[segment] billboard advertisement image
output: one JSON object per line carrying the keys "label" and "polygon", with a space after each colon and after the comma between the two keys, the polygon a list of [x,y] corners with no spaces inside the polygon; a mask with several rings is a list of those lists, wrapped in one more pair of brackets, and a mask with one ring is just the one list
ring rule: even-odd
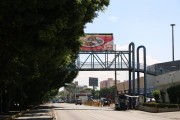
{"label": "billboard advertisement image", "polygon": [[106,51],[104,50],[112,51],[113,49],[113,34],[84,34],[86,35],[82,37],[79,39],[83,42],[82,43],[81,51]]}

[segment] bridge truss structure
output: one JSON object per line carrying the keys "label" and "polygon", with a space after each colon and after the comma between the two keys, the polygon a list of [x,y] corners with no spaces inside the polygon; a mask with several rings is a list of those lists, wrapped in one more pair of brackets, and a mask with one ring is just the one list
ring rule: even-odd
{"label": "bridge truss structure", "polygon": [[[116,71],[129,71],[129,87],[128,94],[131,95],[139,95],[140,93],[140,73],[144,73],[144,94],[143,92],[144,97],[144,101],[146,101],[147,94],[146,92],[147,74],[154,75],[154,76],[157,75],[157,70],[155,69],[148,69],[147,65],[146,64],[146,48],[143,46],[138,46],[136,50],[137,54],[136,63],[135,60],[135,46],[133,42],[132,41],[129,45],[129,50],[125,51],[83,51],[79,52],[79,56],[75,63],[75,68],[70,68],[71,70],[86,71],[115,71],[115,75],[116,77]],[[139,53],[140,49],[143,49],[143,64],[139,62]],[[137,92],[136,94],[135,87],[135,73],[137,73]],[[115,87],[117,83],[115,77],[115,85]]]}

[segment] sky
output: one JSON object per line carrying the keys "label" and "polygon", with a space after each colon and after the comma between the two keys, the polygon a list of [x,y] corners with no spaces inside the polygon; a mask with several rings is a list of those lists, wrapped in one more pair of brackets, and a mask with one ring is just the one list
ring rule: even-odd
{"label": "sky", "polygon": [[[150,65],[157,63],[172,61],[172,28],[169,24],[175,24],[174,29],[174,60],[180,60],[180,54],[178,53],[180,50],[180,0],[110,0],[110,4],[104,12],[98,12],[98,17],[94,19],[92,23],[86,24],[86,28],[84,29],[85,33],[113,33],[114,40],[114,44],[116,44],[118,50],[128,50],[128,45],[133,41],[135,45],[135,50],[139,45],[144,45],[146,48],[147,60],[147,64]],[[73,81],[78,81],[79,85],[88,85],[89,81],[89,77],[98,77],[99,82],[103,80],[107,80],[107,78],[115,78],[114,72],[106,72],[100,71],[92,72],[82,72],[80,71],[78,77]],[[121,81],[127,80],[128,72],[122,72],[118,71],[117,75],[117,79]]]}

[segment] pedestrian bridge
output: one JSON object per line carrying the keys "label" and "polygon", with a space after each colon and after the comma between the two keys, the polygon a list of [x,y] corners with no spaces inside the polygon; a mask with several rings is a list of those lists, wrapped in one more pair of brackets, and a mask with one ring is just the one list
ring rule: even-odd
{"label": "pedestrian bridge", "polygon": [[[81,51],[80,53],[79,51],[79,56],[75,63],[74,63],[73,67],[68,68],[71,70],[84,71],[116,71],[114,70],[121,71],[128,71],[133,69],[132,62],[132,60],[130,65],[129,61],[130,63],[128,56],[129,58],[129,51],[92,51]],[[157,75],[162,73],[163,69],[157,67],[152,65],[153,66],[146,66],[146,73],[152,75]],[[135,72],[144,72],[144,65],[143,63],[137,64],[137,62],[135,62]]]}
{"label": "pedestrian bridge", "polygon": [[[131,95],[135,95],[136,93],[135,88],[136,90],[135,84],[136,80],[135,79],[135,71],[137,74],[137,93],[139,96],[140,92],[140,86],[139,82],[140,78],[140,73],[143,73],[144,75],[144,102],[146,102],[147,94],[147,74],[155,76],[161,74],[165,71],[164,70],[154,65],[150,66],[147,66],[146,61],[146,48],[142,45],[137,47],[136,52],[136,61],[135,58],[135,45],[132,41],[129,45],[129,49],[126,51],[119,51],[113,50],[109,51],[83,51],[79,52],[79,54],[78,58],[75,63],[70,66],[66,69],[72,70],[83,71],[115,71],[115,75],[116,73],[116,71],[129,71],[129,87],[128,94]],[[143,63],[140,63],[139,54],[140,49],[144,50],[143,51]],[[115,80],[116,82],[116,77]],[[132,85],[131,83],[132,81]]]}

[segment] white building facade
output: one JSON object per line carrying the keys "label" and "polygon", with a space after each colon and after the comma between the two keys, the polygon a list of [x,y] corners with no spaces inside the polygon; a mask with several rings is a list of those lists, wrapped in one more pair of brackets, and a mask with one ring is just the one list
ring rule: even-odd
{"label": "white building facade", "polygon": [[180,61],[175,61],[173,62],[169,62],[156,64],[157,67],[161,68],[161,73],[156,76],[151,75],[147,75],[147,88],[152,88],[152,90],[157,89],[165,93],[165,102],[169,102],[169,98],[168,96],[167,89],[172,86],[180,85],[180,71],[179,67],[180,65]]}

